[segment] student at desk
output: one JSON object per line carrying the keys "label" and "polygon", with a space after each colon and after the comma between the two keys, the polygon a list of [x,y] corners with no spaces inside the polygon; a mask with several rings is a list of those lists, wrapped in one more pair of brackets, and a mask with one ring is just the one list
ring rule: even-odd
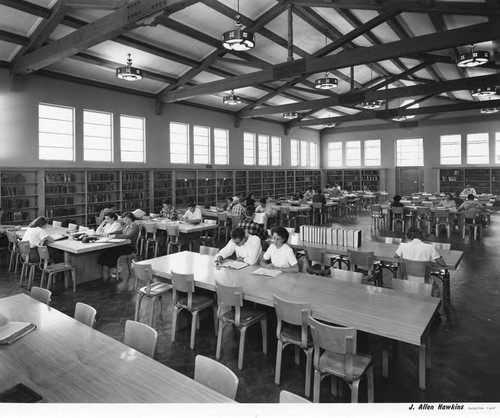
{"label": "student at desk", "polygon": [[40,216],[30,223],[23,237],[22,241],[29,241],[30,245],[30,251],[29,262],[37,262],[40,260],[38,251],[37,247],[46,243],[51,243],[55,241],[45,230],[48,224],[47,220],[44,216]]}
{"label": "student at desk", "polygon": [[326,199],[321,189],[318,189],[317,193],[312,197],[312,202],[319,202],[324,204],[322,205],[326,205]]}
{"label": "student at desk", "polygon": [[448,209],[454,209],[456,208],[456,204],[451,193],[447,193],[446,192],[445,197],[438,205],[435,206],[438,207]]}
{"label": "student at desk", "polygon": [[105,214],[104,219],[100,226],[97,228],[96,233],[98,235],[107,235],[121,231],[122,225],[118,220],[118,215],[114,212],[109,212]]}
{"label": "student at desk", "polygon": [[167,198],[162,201],[163,206],[159,214],[160,217],[163,218],[170,220],[175,220],[176,218],[176,212],[175,208],[172,204],[172,203],[171,199]]}
{"label": "student at desk", "polygon": [[446,267],[446,263],[432,244],[424,243],[423,240],[423,229],[412,227],[407,230],[407,237],[410,242],[401,243],[395,253],[395,257],[400,258],[404,258],[409,260],[434,262],[442,267]]}
{"label": "student at desk", "polygon": [[268,238],[268,233],[264,229],[262,225],[255,222],[254,220],[255,210],[255,206],[246,206],[246,218],[241,221],[237,226],[238,227],[243,228],[246,233],[257,236],[264,242]]}
{"label": "student at desk", "polygon": [[271,269],[275,269],[288,272],[299,272],[299,264],[291,247],[286,244],[289,238],[289,234],[286,228],[278,226],[271,230],[273,242],[265,253],[259,263],[264,267]]}
{"label": "student at desk", "polygon": [[463,195],[467,195],[467,196],[471,194],[475,196],[477,194],[474,188],[469,184],[467,184],[465,189],[459,194]]}
{"label": "student at desk", "polygon": [[258,236],[246,234],[243,228],[237,227],[231,231],[231,239],[215,256],[215,263],[220,264],[225,259],[229,257],[234,253],[236,253],[237,260],[244,262],[250,265],[253,265],[257,263],[262,253],[260,238]]}
{"label": "student at desk", "polygon": [[195,224],[200,223],[202,219],[202,214],[200,209],[195,206],[197,205],[193,202],[189,202],[188,205],[188,209],[183,216],[182,219],[184,221]]}

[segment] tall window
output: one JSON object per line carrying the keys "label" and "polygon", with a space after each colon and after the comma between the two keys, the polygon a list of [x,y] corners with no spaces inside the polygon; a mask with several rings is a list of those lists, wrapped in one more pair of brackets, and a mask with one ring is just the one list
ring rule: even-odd
{"label": "tall window", "polygon": [[39,159],[46,160],[57,160],[74,161],[74,141],[75,137],[74,128],[74,108],[39,103],[38,109],[39,111]]}
{"label": "tall window", "polygon": [[259,134],[258,137],[258,159],[259,165],[269,165],[269,136]]}
{"label": "tall window", "polygon": [[500,163],[500,132],[496,132],[495,137],[495,163]]}
{"label": "tall window", "polygon": [[272,136],[271,139],[271,164],[274,166],[280,166],[282,162],[281,161],[281,139],[280,137]]}
{"label": "tall window", "polygon": [[255,134],[245,132],[244,135],[244,165],[255,165],[256,161]]}
{"label": "tall window", "polygon": [[225,129],[214,128],[214,163],[218,165],[229,165],[229,149],[228,145],[229,141],[229,131]]}
{"label": "tall window", "polygon": [[310,142],[309,145],[309,166],[312,167],[317,167],[318,163],[317,158],[317,144],[314,142]]}
{"label": "tall window", "polygon": [[170,162],[173,163],[187,164],[189,161],[189,125],[187,124],[172,122],[170,122]]}
{"label": "tall window", "polygon": [[83,157],[85,161],[98,161],[111,162],[113,159],[112,151],[113,139],[112,114],[110,113],[84,110],[83,115],[83,141],[84,155]]}
{"label": "tall window", "polygon": [[467,164],[489,164],[489,138],[488,133],[479,133],[475,134],[467,134]]}
{"label": "tall window", "polygon": [[291,157],[291,166],[298,166],[299,164],[299,141],[294,139],[290,139]]}
{"label": "tall window", "polygon": [[300,165],[303,166],[308,166],[309,158],[309,151],[308,142],[301,139],[300,144]]}
{"label": "tall window", "polygon": [[461,135],[441,135],[440,140],[440,162],[442,165],[455,164],[461,164]]}
{"label": "tall window", "polygon": [[331,167],[342,167],[343,163],[343,156],[342,152],[343,150],[343,146],[342,142],[329,142],[327,151],[328,155],[328,166]]}
{"label": "tall window", "polygon": [[345,145],[346,166],[361,166],[361,141],[347,141]]}
{"label": "tall window", "polygon": [[423,166],[423,142],[422,138],[416,138],[414,139],[405,139],[397,140],[396,153],[396,166]]}
{"label": "tall window", "polygon": [[136,117],[120,115],[120,137],[121,157],[121,161],[132,162],[138,162],[145,163],[145,119],[140,117]]}
{"label": "tall window", "polygon": [[193,163],[198,164],[210,164],[210,128],[201,126],[193,126]]}
{"label": "tall window", "polygon": [[364,140],[364,166],[381,166],[381,141],[378,139],[374,140]]}

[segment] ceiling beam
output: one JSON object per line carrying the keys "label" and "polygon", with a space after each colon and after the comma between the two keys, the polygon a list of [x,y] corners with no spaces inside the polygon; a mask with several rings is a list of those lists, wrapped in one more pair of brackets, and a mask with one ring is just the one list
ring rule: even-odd
{"label": "ceiling beam", "polygon": [[[13,61],[12,72],[16,74],[27,74],[38,70],[74,54],[85,50],[102,42],[113,38],[125,32],[141,26],[141,21],[156,15],[159,12],[167,8],[168,0],[135,0],[130,3],[85,26],[78,30],[67,35],[62,38],[21,57]],[[172,0],[176,3],[182,2],[182,0]]]}
{"label": "ceiling beam", "polygon": [[398,41],[366,48],[358,48],[354,50],[341,52],[337,54],[306,60],[298,60],[294,62],[275,65],[272,69],[264,70],[220,81],[211,82],[198,86],[170,92],[160,96],[161,102],[171,102],[201,95],[210,94],[221,91],[235,89],[293,76],[316,73],[336,69],[375,62],[393,58],[406,54],[415,54],[448,48],[457,45],[487,41],[497,36],[498,28],[495,24],[483,23],[466,27],[459,28],[436,34],[423,35],[407,40]]}
{"label": "ceiling beam", "polygon": [[29,38],[9,32],[4,30],[0,30],[0,40],[6,42],[17,45],[21,45],[25,46],[29,44]]}
{"label": "ceiling beam", "polygon": [[400,8],[402,12],[425,13],[440,13],[445,14],[489,16],[493,14],[500,15],[500,11],[496,6],[473,2],[447,1],[436,1],[432,0],[428,1],[402,0],[290,0],[296,5],[311,7],[320,7],[341,9],[384,10],[390,7],[396,7]]}
{"label": "ceiling beam", "polygon": [[22,0],[0,0],[0,4],[32,15],[47,19],[50,15],[50,9],[30,3],[26,1]]}
{"label": "ceiling beam", "polygon": [[127,0],[64,0],[66,6],[73,8],[87,8],[108,10],[109,9],[115,9],[127,4]]}

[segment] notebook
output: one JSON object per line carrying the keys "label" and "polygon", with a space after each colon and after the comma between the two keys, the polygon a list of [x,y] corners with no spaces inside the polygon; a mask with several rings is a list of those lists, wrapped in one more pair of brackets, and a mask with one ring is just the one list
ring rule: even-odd
{"label": "notebook", "polygon": [[13,343],[36,328],[35,324],[24,322],[16,322],[8,321],[0,327],[0,344],[4,345]]}
{"label": "notebook", "polygon": [[252,272],[252,274],[267,276],[272,277],[277,277],[280,273],[281,275],[282,271],[278,270],[263,268],[258,268],[258,269]]}
{"label": "notebook", "polygon": [[224,260],[221,264],[221,266],[227,267],[235,269],[241,269],[248,266],[248,264],[244,262],[235,260]]}
{"label": "notebook", "polygon": [[68,239],[69,237],[68,235],[58,234],[57,233],[55,234],[50,235],[55,241],[64,240],[64,239]]}

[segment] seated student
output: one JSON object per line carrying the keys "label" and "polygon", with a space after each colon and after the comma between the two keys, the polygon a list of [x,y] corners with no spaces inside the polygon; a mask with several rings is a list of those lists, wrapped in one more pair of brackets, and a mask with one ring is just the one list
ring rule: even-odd
{"label": "seated student", "polygon": [[435,206],[438,207],[439,207],[447,209],[452,209],[456,208],[456,204],[451,193],[447,193],[446,192],[445,197],[440,203]]}
{"label": "seated student", "polygon": [[28,226],[28,228],[25,233],[22,240],[25,241],[29,241],[30,245],[30,249],[29,262],[37,262],[40,260],[38,251],[37,247],[46,243],[51,243],[55,241],[45,230],[48,224],[47,218],[40,216],[31,222]]}
{"label": "seated student", "polygon": [[474,200],[475,198],[474,194],[469,194],[466,201],[461,204],[458,209],[458,211],[462,211],[472,209],[476,209],[480,212],[482,212],[486,210],[484,206],[479,202]]}
{"label": "seated student", "polygon": [[470,184],[467,184],[465,189],[459,194],[463,195],[467,195],[467,196],[471,194],[475,196],[477,194],[474,188],[472,188]]}
{"label": "seated student", "polygon": [[260,261],[260,264],[265,267],[271,269],[276,269],[288,272],[299,272],[299,264],[291,247],[286,244],[289,238],[289,234],[286,228],[278,226],[271,230],[273,242],[265,253]]}
{"label": "seated student", "polygon": [[339,185],[337,184],[336,184],[331,188],[330,192],[330,196],[333,197],[339,197],[343,196],[343,193],[342,193]]}
{"label": "seated student", "polygon": [[328,184],[327,183],[323,189],[323,193],[327,194],[331,193],[331,186]]}
{"label": "seated student", "polygon": [[231,231],[231,239],[215,256],[215,263],[220,264],[225,259],[229,257],[235,252],[238,261],[242,261],[250,265],[254,265],[258,262],[262,252],[261,242],[258,236],[246,234],[243,228],[237,227]]}
{"label": "seated student", "polygon": [[115,205],[113,204],[108,204],[102,209],[99,215],[100,218],[104,219],[105,214],[109,212],[116,212],[117,209]]}
{"label": "seated student", "polygon": [[446,264],[438,252],[433,245],[423,242],[423,229],[412,227],[407,230],[407,237],[410,242],[401,243],[395,253],[395,257],[418,261],[426,261],[433,262],[442,267],[446,267]]}
{"label": "seated student", "polygon": [[404,207],[404,204],[401,203],[401,199],[402,199],[400,195],[395,195],[393,198],[390,206],[393,207]]}
{"label": "seated student", "polygon": [[268,233],[264,230],[263,225],[258,223],[254,222],[255,208],[254,206],[246,206],[246,218],[241,221],[237,226],[238,227],[243,228],[245,232],[249,234],[258,236],[261,240],[265,241],[268,237]]}
{"label": "seated student", "polygon": [[255,193],[252,192],[246,197],[245,202],[246,207],[251,206],[255,206]]}
{"label": "seated student", "polygon": [[304,197],[303,193],[299,190],[298,189],[292,197],[291,200],[295,200],[299,201],[303,199],[304,199]]}
{"label": "seated student", "polygon": [[96,234],[101,235],[109,235],[109,234],[121,231],[122,225],[118,220],[118,215],[114,212],[108,212],[104,215],[104,219],[100,226],[96,229]]}
{"label": "seated student", "polygon": [[243,206],[242,205],[239,198],[236,198],[236,199],[231,210],[231,215],[234,216],[243,218],[245,215],[245,207]]}
{"label": "seated student", "polygon": [[313,190],[312,186],[308,188],[304,194],[303,198],[306,200],[311,200],[315,193],[314,188]]}
{"label": "seated student", "polygon": [[[123,245],[111,248],[101,253],[98,259],[98,264],[103,265],[104,269],[103,274],[104,281],[109,279],[109,269],[116,267],[118,259],[121,255],[131,254],[136,251],[136,246],[137,238],[140,232],[140,226],[135,221],[135,216],[130,212],[125,212],[122,216],[125,226],[122,231],[115,231],[111,233],[115,238],[128,239],[132,242],[126,245]],[[116,272],[112,272],[110,276],[116,276]]]}
{"label": "seated student", "polygon": [[189,223],[197,223],[201,222],[202,216],[201,209],[197,208],[195,203],[193,202],[189,202],[188,204],[188,208],[184,215],[183,214],[182,220]]}
{"label": "seated student", "polygon": [[172,204],[171,198],[167,198],[162,201],[163,206],[159,214],[161,218],[164,218],[170,220],[175,220],[177,216],[175,208]]}
{"label": "seated student", "polygon": [[321,189],[318,189],[317,193],[312,197],[312,202],[321,202],[324,206],[326,203],[326,199]]}
{"label": "seated student", "polygon": [[453,199],[455,203],[457,208],[460,207],[460,206],[464,201],[461,199],[459,194],[458,191],[456,191],[453,196]]}
{"label": "seated student", "polygon": [[230,211],[232,208],[234,203],[233,202],[233,197],[229,196],[227,197],[226,198],[226,202],[223,206],[223,210],[226,211]]}

